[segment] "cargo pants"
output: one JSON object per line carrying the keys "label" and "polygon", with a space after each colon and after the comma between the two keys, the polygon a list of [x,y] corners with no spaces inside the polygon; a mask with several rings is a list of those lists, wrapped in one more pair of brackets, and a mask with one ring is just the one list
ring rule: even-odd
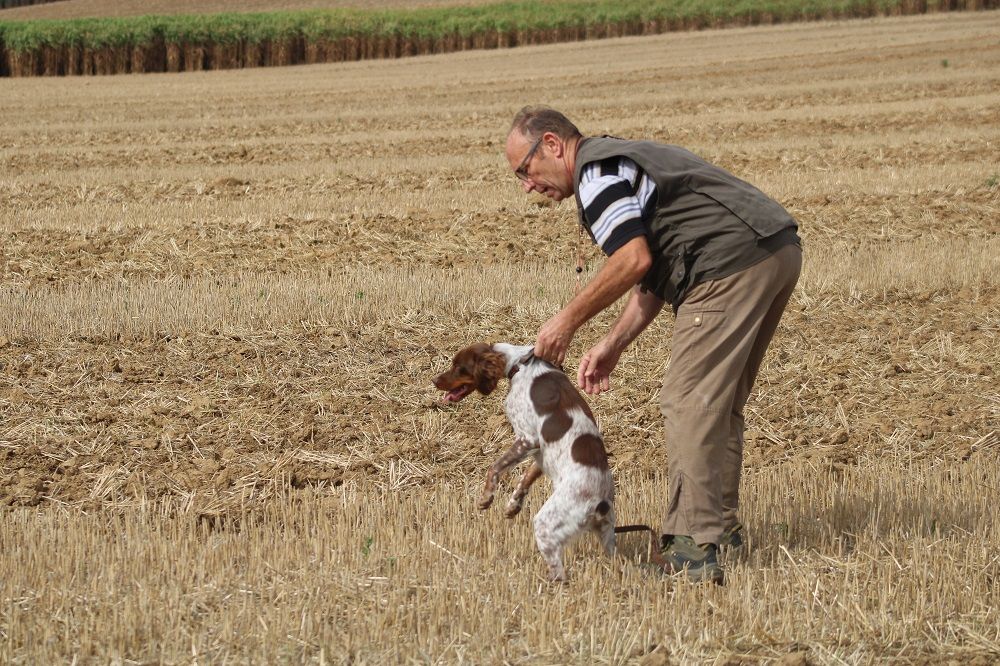
{"label": "cargo pants", "polygon": [[724,531],[736,522],[744,442],[744,409],[766,351],[798,279],[803,258],[799,244],[786,245],[766,259],[738,273],[694,286],[677,311],[672,341],[671,359],[666,371],[661,396],[661,409],[664,419],[668,467],[669,501],[661,533],[668,535],[687,535],[699,544],[718,543]]}

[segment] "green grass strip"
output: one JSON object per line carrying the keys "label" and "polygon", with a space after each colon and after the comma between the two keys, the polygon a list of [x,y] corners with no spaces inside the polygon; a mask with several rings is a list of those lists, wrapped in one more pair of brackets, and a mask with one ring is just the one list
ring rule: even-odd
{"label": "green grass strip", "polygon": [[[0,21],[0,43],[12,52],[34,51],[42,47],[74,46],[91,48],[145,46],[160,38],[168,43],[257,43],[278,39],[334,40],[349,36],[397,36],[403,38],[438,38],[455,35],[461,37],[493,32],[559,29],[640,21],[703,21],[706,25],[739,21],[755,23],[766,17],[769,21],[782,22],[826,16],[850,17],[900,11],[907,12],[951,7],[947,0],[733,0],[585,0],[581,2],[562,0],[526,0],[475,6],[381,10],[322,10],[257,13],[237,13],[58,20]],[[1000,6],[1000,0],[987,0],[979,5]]]}

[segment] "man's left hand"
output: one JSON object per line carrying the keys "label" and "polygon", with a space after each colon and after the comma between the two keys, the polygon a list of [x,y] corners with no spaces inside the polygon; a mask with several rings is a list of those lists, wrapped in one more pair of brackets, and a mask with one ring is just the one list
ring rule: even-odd
{"label": "man's left hand", "polygon": [[535,356],[539,357],[555,365],[561,366],[565,359],[566,353],[577,328],[567,322],[561,314],[558,314],[543,324],[538,333],[534,349]]}

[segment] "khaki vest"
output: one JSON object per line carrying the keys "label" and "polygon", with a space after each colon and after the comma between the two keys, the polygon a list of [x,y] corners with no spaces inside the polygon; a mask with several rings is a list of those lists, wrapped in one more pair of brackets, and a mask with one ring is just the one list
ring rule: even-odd
{"label": "khaki vest", "polygon": [[630,141],[607,137],[583,138],[578,149],[574,179],[580,223],[590,231],[579,193],[579,183],[583,167],[591,162],[622,156],[632,159],[656,184],[656,204],[652,219],[643,219],[654,264],[640,282],[644,289],[651,291],[677,309],[692,286],[702,282],[731,275],[766,258],[785,245],[799,242],[796,222],[783,207],[756,188],[680,147],[645,141]]}

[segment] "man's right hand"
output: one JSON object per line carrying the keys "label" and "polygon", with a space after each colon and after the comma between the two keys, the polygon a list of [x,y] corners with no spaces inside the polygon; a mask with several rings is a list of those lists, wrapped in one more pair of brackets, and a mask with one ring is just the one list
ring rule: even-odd
{"label": "man's right hand", "polygon": [[611,388],[609,378],[619,359],[621,352],[617,347],[605,339],[600,342],[587,352],[581,359],[578,374],[578,383],[580,388],[590,395],[596,395]]}

